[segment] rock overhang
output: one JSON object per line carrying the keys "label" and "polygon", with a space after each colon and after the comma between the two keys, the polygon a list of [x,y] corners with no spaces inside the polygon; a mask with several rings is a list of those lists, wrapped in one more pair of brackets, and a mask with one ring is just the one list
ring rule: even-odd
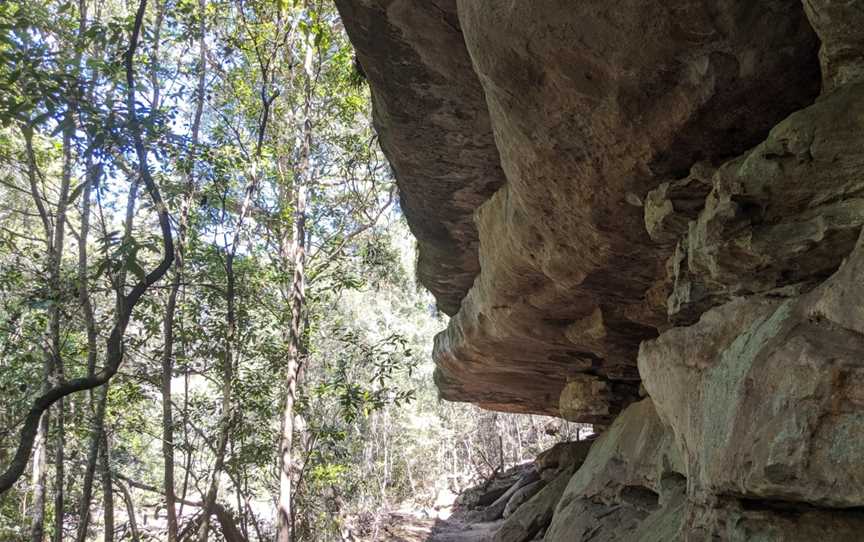
{"label": "rock overhang", "polygon": [[[474,402],[493,409],[556,415],[607,426],[559,496],[527,501],[530,527],[514,513],[494,539],[525,541],[543,531],[543,540],[858,540],[864,525],[861,456],[864,440],[864,0],[615,2],[547,0],[535,2],[371,0],[339,0],[341,4],[377,6],[385,18],[414,6],[436,11],[463,45],[480,89],[496,158],[505,181],[461,210],[473,242],[445,249],[475,251],[476,267],[461,275],[461,289],[425,280],[454,316],[435,342],[436,380],[444,398]],[[428,177],[418,162],[400,170],[400,186],[421,195]],[[425,55],[424,62],[438,70],[450,61]],[[400,82],[369,78],[373,91]],[[426,268],[431,273],[447,273],[451,260]],[[389,139],[391,157],[406,143]],[[458,223],[441,212],[437,216],[450,228]],[[364,32],[347,20],[349,33]],[[446,165],[460,172],[458,159]]]}
{"label": "rock overhang", "polygon": [[630,1],[612,7],[602,2],[499,3],[494,1],[336,0],[370,86],[381,143],[396,172],[405,215],[419,242],[419,277],[452,319],[435,341],[436,381],[445,399],[474,402],[491,409],[559,415],[581,421],[605,423],[639,397],[640,379],[636,364],[639,344],[668,328],[667,297],[674,287],[667,268],[679,246],[650,237],[645,225],[645,202],[658,186],[685,178],[696,163],[714,168],[757,145],[781,119],[813,102],[819,91],[818,40],[798,0],[721,1],[709,9],[700,1]]}

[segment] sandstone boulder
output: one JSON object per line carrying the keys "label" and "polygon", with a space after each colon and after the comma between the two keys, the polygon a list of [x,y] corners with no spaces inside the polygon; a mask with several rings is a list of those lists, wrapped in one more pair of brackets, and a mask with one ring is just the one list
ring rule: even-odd
{"label": "sandstone boulder", "polygon": [[849,507],[864,506],[864,473],[859,456],[864,444],[864,273],[864,245],[860,244],[836,275],[814,290],[798,298],[783,300],[759,297],[736,300],[705,313],[696,325],[668,330],[656,340],[644,343],[640,355],[640,367],[646,388],[654,400],[661,419],[672,428],[686,458],[692,492],[809,503],[820,506]]}
{"label": "sandstone boulder", "polygon": [[513,496],[523,488],[536,483],[540,481],[540,477],[538,472],[532,468],[526,472],[490,505],[480,512],[479,517],[481,521],[490,522],[502,517],[507,506]]}
{"label": "sandstone boulder", "polygon": [[604,434],[597,439],[580,469],[576,471],[557,506],[544,540],[554,542],[568,542],[574,540],[630,540],[637,534],[644,535],[646,540],[672,540],[682,526],[686,487],[684,476],[685,466],[679,457],[673,434],[660,420],[650,399],[644,400],[627,408]]}
{"label": "sandstone boulder", "polygon": [[593,440],[570,441],[557,443],[550,448],[537,455],[534,462],[536,469],[540,472],[551,470],[557,470],[562,468],[573,467],[577,469],[582,465],[594,441]]}
{"label": "sandstone boulder", "polygon": [[513,514],[521,505],[530,499],[541,490],[546,484],[545,480],[540,479],[521,488],[512,495],[505,506],[502,516],[506,518]]}
{"label": "sandstone boulder", "polygon": [[568,468],[561,472],[558,477],[547,485],[508,517],[493,537],[493,542],[525,542],[531,540],[538,533],[548,525],[552,517],[555,507],[567,485],[574,470]]}

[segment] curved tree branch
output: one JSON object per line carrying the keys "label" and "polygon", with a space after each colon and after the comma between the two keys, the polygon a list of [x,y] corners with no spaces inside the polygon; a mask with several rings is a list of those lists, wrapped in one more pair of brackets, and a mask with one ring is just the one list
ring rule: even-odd
{"label": "curved tree branch", "polygon": [[92,376],[69,380],[48,390],[36,399],[30,409],[22,427],[16,452],[10,464],[0,476],[0,494],[7,492],[22,475],[26,467],[34,442],[41,416],[58,400],[73,393],[89,390],[107,383],[117,372],[123,360],[124,354],[123,338],[134,308],[144,293],[164,276],[174,261],[174,247],[169,215],[158,188],[154,182],[147,163],[147,151],[143,141],[142,132],[135,108],[135,80],[134,59],[143,23],[147,0],[141,0],[136,13],[129,46],[124,59],[126,75],[129,124],[133,137],[139,172],[158,216],[163,245],[163,255],[159,264],[132,287],[128,294],[118,291],[117,296],[118,313],[106,345],[106,363],[104,369]]}

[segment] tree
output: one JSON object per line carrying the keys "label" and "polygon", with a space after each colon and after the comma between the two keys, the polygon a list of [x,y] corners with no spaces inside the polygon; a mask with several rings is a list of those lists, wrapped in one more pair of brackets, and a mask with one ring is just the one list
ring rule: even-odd
{"label": "tree", "polygon": [[0,3],[0,312],[0,493],[0,540],[58,539],[293,540],[335,539],[385,521],[387,508],[405,499],[426,500],[445,482],[455,490],[535,451],[550,439],[537,419],[497,416],[439,402],[430,380],[429,344],[442,323],[430,298],[413,284],[414,248],[398,207],[394,181],[371,124],[370,95],[334,7],[325,1],[223,0],[54,0]]}

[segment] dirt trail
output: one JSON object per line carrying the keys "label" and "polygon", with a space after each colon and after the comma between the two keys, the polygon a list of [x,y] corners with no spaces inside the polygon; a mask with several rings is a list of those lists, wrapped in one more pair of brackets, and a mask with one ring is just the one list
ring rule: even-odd
{"label": "dirt trail", "polygon": [[379,535],[379,541],[384,542],[487,542],[491,540],[491,536],[500,525],[500,522],[480,523],[469,523],[458,514],[452,516],[446,519],[436,518],[424,518],[414,514],[399,512],[390,513],[390,519]]}

